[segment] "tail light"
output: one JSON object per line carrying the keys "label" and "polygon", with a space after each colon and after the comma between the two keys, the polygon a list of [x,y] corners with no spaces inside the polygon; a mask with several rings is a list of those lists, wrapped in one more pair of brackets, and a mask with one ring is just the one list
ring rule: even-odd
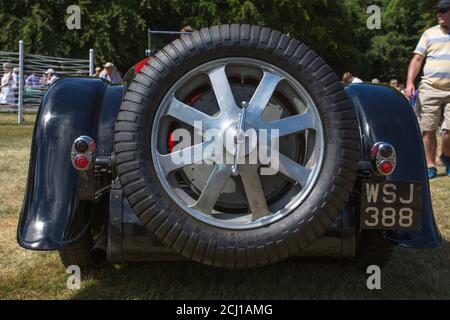
{"label": "tail light", "polygon": [[71,149],[71,160],[73,165],[76,170],[80,171],[84,171],[89,170],[92,166],[95,159],[95,155],[96,145],[93,139],[87,136],[79,136],[74,142]]}
{"label": "tail light", "polygon": [[391,144],[384,142],[378,142],[371,148],[371,157],[372,163],[376,172],[380,175],[385,176],[391,175],[394,171],[396,166],[396,153],[394,148]]}

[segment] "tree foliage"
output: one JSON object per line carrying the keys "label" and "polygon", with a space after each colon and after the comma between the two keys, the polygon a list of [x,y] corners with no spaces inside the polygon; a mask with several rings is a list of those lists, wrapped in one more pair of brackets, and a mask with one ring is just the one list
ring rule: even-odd
{"label": "tree foliage", "polygon": [[[106,61],[112,61],[124,70],[142,58],[147,42],[147,28],[163,30],[179,30],[181,26],[189,24],[196,28],[225,23],[247,23],[267,26],[288,33],[305,42],[316,51],[340,74],[347,70],[366,80],[376,77],[386,81],[391,77],[404,79],[408,62],[422,32],[437,23],[434,11],[435,0],[226,0],[83,0],[76,3],[72,0],[0,0],[0,51],[17,51],[19,39],[25,40],[27,52],[80,58],[87,58],[89,48],[94,48],[98,65]],[[379,5],[382,11],[381,30],[369,30],[365,24],[368,18],[367,7],[373,4]],[[66,27],[67,7],[74,3],[81,8],[81,30],[70,30]]]}

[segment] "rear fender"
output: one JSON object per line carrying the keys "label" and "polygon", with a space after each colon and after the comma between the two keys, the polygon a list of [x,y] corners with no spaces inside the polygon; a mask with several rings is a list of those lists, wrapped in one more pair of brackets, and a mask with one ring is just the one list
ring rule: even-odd
{"label": "rear fender", "polygon": [[57,81],[49,88],[42,100],[36,120],[32,142],[28,177],[24,201],[20,216],[17,235],[18,242],[22,247],[37,250],[56,250],[68,245],[80,239],[89,225],[91,212],[90,208],[91,203],[78,200],[78,172],[73,168],[70,158],[70,152],[73,140],[82,135],[87,135],[95,139],[99,155],[109,155],[112,151],[114,124],[121,101],[122,95],[122,86],[110,86],[103,80],[96,78],[65,78]]}
{"label": "rear fender", "polygon": [[393,181],[422,181],[422,200],[423,204],[422,223],[420,231],[404,231],[384,232],[384,237],[404,247],[417,248],[434,248],[440,246],[442,239],[435,221],[432,206],[423,145],[421,134],[413,109],[402,93],[388,86],[364,84],[356,84],[345,87],[346,92],[351,99],[357,111],[360,124],[362,141],[361,153],[363,161],[370,161],[370,150],[375,142],[384,141],[392,144],[395,148],[397,155],[397,163],[395,172],[386,179]]}

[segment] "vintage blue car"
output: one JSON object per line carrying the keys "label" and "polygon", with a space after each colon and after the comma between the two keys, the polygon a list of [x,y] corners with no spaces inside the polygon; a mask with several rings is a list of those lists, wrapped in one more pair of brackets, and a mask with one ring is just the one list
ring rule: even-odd
{"label": "vintage blue car", "polygon": [[266,265],[297,256],[312,256],[353,258],[360,267],[375,265],[382,267],[387,263],[395,246],[414,248],[437,248],[442,240],[434,219],[421,135],[413,110],[401,93],[387,86],[367,84],[350,85],[344,88],[331,68],[309,47],[288,35],[264,27],[234,24],[211,27],[183,35],[132,68],[121,86],[96,78],[63,78],[54,83],[46,93],[41,103],[34,131],[26,193],[18,227],[17,238],[20,245],[31,250],[58,250],[64,264],[89,267],[129,261],[190,259],[211,266],[231,268],[246,268]]}

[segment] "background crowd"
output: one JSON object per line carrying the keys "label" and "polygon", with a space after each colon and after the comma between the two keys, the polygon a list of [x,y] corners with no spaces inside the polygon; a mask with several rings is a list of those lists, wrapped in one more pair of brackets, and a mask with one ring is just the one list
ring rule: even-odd
{"label": "background crowd", "polygon": [[[413,107],[416,107],[416,102],[418,94],[418,90],[415,90],[415,91],[411,97],[407,95],[406,88],[405,84],[401,82],[394,78],[391,79],[387,82],[383,82],[381,81],[377,78],[373,78],[370,82],[374,84],[381,84],[388,85],[404,94],[407,99],[408,97],[408,99]],[[342,83],[344,86],[354,84],[358,84],[366,82],[359,78],[355,76],[354,76],[349,72],[345,72],[342,78]]]}
{"label": "background crowd", "polygon": [[[3,64],[3,73],[1,77],[0,94],[0,104],[9,104],[7,105],[17,104],[19,84],[19,68],[14,66],[12,63],[7,62]],[[34,91],[44,89],[57,80],[59,77],[58,73],[53,68],[49,68],[41,75],[34,71],[27,75],[24,75],[24,80],[25,94],[33,94]],[[104,64],[103,68],[97,67],[93,76],[102,78],[113,83],[122,83],[122,76],[112,62],[108,62]],[[76,73],[69,76],[87,76],[88,72],[79,69]]]}

